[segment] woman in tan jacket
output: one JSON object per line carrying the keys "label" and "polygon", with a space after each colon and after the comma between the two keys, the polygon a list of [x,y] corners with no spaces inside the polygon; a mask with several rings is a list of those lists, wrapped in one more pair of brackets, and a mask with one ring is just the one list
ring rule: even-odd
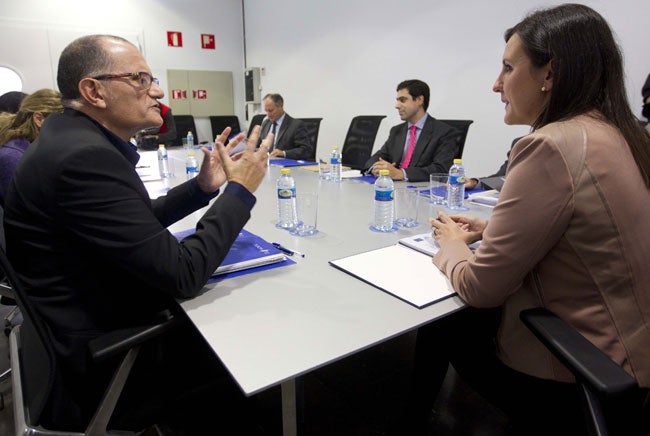
{"label": "woman in tan jacket", "polygon": [[[650,138],[632,114],[626,96],[621,55],[606,21],[596,12],[585,6],[568,4],[533,13],[505,33],[506,44],[501,69],[493,88],[505,105],[504,123],[530,125],[533,132],[519,140],[511,151],[505,185],[489,222],[469,216],[441,214],[430,222],[441,248],[432,262],[447,275],[457,293],[474,308],[422,331],[418,347],[429,346],[438,354],[437,370],[445,372],[445,358],[480,392],[508,414],[515,428],[525,422],[525,434],[580,434],[582,425],[575,382],[570,373],[543,347],[518,319],[521,309],[545,306],[565,320],[629,372],[645,388],[650,387]],[[477,240],[483,240],[474,254],[466,245]]]}

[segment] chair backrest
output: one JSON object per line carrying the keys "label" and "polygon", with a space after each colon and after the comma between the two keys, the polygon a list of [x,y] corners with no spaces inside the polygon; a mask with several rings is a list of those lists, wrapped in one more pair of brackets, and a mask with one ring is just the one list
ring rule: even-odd
{"label": "chair backrest", "polygon": [[[13,290],[14,296],[23,317],[23,322],[21,326],[22,347],[21,356],[21,362],[32,362],[21,366],[21,376],[22,395],[26,400],[24,406],[26,407],[25,416],[26,421],[31,424],[37,424],[42,413],[57,374],[56,356],[52,347],[51,333],[36,311],[27,296],[20,280],[10,263],[4,249],[0,249],[0,266]],[[24,407],[17,403],[16,407]]]}
{"label": "chair backrest", "polygon": [[231,127],[230,136],[235,135],[241,132],[241,130],[238,118],[235,114],[230,116],[211,116],[209,117],[211,125],[212,135],[211,141],[215,139],[217,135],[220,135],[223,130],[227,127]]}
{"label": "chair backrest", "polygon": [[302,120],[307,126],[309,139],[313,147],[313,155],[310,159],[315,160],[320,123],[323,118],[299,118],[299,120]]}
{"label": "chair backrest", "polygon": [[174,121],[176,125],[177,136],[174,141],[173,146],[182,146],[182,139],[187,136],[188,131],[192,131],[194,138],[194,144],[196,145],[200,143],[199,141],[198,134],[195,123],[193,115],[173,115]]}
{"label": "chair backrest", "polygon": [[474,120],[455,120],[439,119],[439,121],[443,122],[461,131],[461,135],[459,136],[457,141],[458,147],[457,154],[453,157],[456,158],[461,159],[463,154],[464,147],[469,128],[473,121]]}
{"label": "chair backrest", "polygon": [[364,115],[354,117],[351,122],[344,141],[342,149],[342,161],[343,165],[348,166],[354,169],[363,169],[364,165],[371,155],[377,133],[381,122],[385,115]]}
{"label": "chair backrest", "polygon": [[266,115],[264,114],[255,114],[251,119],[247,132],[247,137],[249,136],[253,129],[256,125],[261,125]]}

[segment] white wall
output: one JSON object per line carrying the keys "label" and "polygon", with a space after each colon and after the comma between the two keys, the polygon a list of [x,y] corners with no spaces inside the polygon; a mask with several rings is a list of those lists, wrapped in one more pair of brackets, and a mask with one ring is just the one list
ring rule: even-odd
{"label": "white wall", "polygon": [[[242,4],[240,0],[182,0],[111,0],[107,1],[81,0],[2,0],[0,11],[0,65],[8,65],[19,69],[25,80],[25,91],[29,92],[46,87],[56,89],[56,68],[60,51],[74,38],[83,34],[102,33],[118,34],[132,40],[136,36],[142,44],[145,56],[155,76],[159,78],[163,90],[167,90],[166,69],[181,69],[233,71],[235,95],[235,112],[244,121]],[[183,35],[183,48],[167,47],[166,31],[181,31]],[[216,50],[203,50],[200,46],[201,33],[215,34]],[[209,121],[205,119],[197,119],[200,140],[208,140],[212,136]],[[168,95],[162,100],[168,102]]]}
{"label": "white wall", "polygon": [[[379,148],[387,136],[389,128],[399,122],[394,106],[395,86],[403,79],[418,78],[426,81],[432,89],[430,112],[438,118],[469,118],[475,121],[470,129],[464,156],[470,174],[483,175],[493,172],[502,162],[512,139],[528,131],[525,127],[503,125],[503,106],[491,87],[500,67],[504,30],[518,21],[531,9],[558,3],[549,1],[481,0],[446,1],[442,0],[244,0],[245,6],[247,65],[265,67],[262,79],[263,92],[280,92],[285,98],[287,112],[298,117],[322,117],[318,155],[323,157],[333,145],[342,144],[351,117],[361,114],[386,114],[374,147]],[[142,41],[146,58],[166,91],[166,69],[233,70],[236,112],[244,129],[247,124],[244,112],[242,0],[110,0],[0,0],[0,63],[20,67],[26,80],[26,91],[56,86],[54,80],[58,54],[69,38],[79,34],[104,32],[136,37]],[[635,113],[640,114],[641,102],[640,89],[650,69],[649,31],[650,9],[643,0],[596,1],[586,0],[588,4],[603,14],[617,34],[625,55],[628,91]],[[197,44],[201,33],[216,34],[217,50],[201,50]],[[166,47],[167,30],[183,31],[184,48]],[[207,118],[197,122],[201,139],[207,139],[211,132]],[[248,105],[252,112],[261,112],[260,105]]]}
{"label": "white wall", "polygon": [[[364,114],[388,114],[382,123],[375,145],[375,150],[385,142],[390,127],[400,122],[394,107],[395,86],[404,79],[417,78],[427,81],[432,91],[429,111],[434,117],[474,119],[465,146],[464,160],[470,174],[487,175],[498,169],[513,138],[527,132],[528,128],[503,124],[503,105],[491,89],[499,70],[504,44],[502,35],[505,29],[515,24],[531,9],[560,3],[551,1],[477,0],[444,1],[440,0],[332,0],[328,1],[264,0],[245,0],[247,66],[265,67],[262,93],[278,92],[283,95],[287,112],[296,117],[323,117],[319,138],[318,156],[325,156],[333,144],[341,146],[352,116]],[[619,0],[618,2],[592,1],[584,2],[602,13],[618,35],[626,60],[629,93],[634,110],[640,117],[641,99],[640,90],[650,69],[649,31],[650,7],[642,0]]]}

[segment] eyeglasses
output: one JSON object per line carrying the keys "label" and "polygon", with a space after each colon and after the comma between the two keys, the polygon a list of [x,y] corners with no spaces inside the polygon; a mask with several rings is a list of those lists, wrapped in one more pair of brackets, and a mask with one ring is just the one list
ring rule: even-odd
{"label": "eyeglasses", "polygon": [[125,78],[129,77],[133,80],[137,80],[139,84],[143,90],[149,90],[153,82],[159,87],[159,80],[146,72],[132,72],[134,73],[114,74],[106,74],[97,76],[91,78],[97,80],[109,80],[121,78]]}

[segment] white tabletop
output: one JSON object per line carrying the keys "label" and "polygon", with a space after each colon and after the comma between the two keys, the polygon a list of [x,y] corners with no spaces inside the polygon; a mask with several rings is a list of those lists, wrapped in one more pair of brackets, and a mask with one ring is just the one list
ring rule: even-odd
{"label": "white tabletop", "polygon": [[[262,186],[255,192],[257,203],[245,228],[271,242],[276,242],[306,254],[305,258],[293,257],[297,264],[228,279],[206,286],[204,294],[180,304],[244,392],[249,396],[413,329],[461,308],[465,304],[456,296],[422,309],[418,309],[329,265],[328,261],[397,243],[399,238],[429,231],[428,217],[435,211],[423,197],[420,203],[420,226],[412,229],[401,229],[393,233],[378,233],[370,230],[374,187],[370,184],[350,179],[337,184],[318,180],[318,174],[296,167],[292,169],[298,192],[317,191],[319,195],[318,227],[321,233],[310,237],[296,237],[274,226],[277,216],[275,183],[281,168],[270,166]],[[171,232],[192,227],[203,211],[199,211],[170,227]],[[176,176],[182,175],[182,150],[172,150],[172,163]],[[472,211],[486,217],[490,209],[480,206],[472,206]],[[399,274],[399,271],[386,271],[386,274]],[[396,186],[407,184],[397,181]]]}

